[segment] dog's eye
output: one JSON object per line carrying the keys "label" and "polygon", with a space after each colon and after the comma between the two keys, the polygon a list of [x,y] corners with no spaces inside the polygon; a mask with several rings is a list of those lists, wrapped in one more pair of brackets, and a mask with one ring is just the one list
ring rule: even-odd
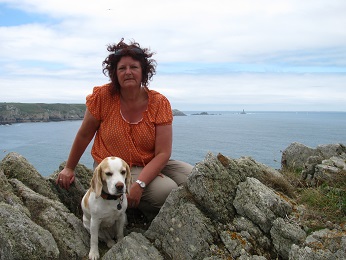
{"label": "dog's eye", "polygon": [[104,173],[108,176],[112,176],[112,174],[113,173],[109,172]]}
{"label": "dog's eye", "polygon": [[121,173],[123,175],[127,174],[126,173],[126,170],[122,170]]}

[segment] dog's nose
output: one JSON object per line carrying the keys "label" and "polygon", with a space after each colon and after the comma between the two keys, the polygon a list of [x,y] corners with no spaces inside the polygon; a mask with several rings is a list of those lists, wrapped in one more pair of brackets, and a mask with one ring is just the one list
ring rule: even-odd
{"label": "dog's nose", "polygon": [[118,183],[114,186],[116,186],[116,189],[118,192],[123,191],[124,185],[123,183]]}

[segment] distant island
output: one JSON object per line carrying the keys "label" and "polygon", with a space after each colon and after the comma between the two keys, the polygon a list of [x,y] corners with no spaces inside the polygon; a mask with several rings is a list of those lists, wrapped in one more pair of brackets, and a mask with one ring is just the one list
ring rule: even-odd
{"label": "distant island", "polygon": [[207,112],[203,112],[199,113],[195,113],[190,115],[219,115],[217,114],[210,114]]}
{"label": "distant island", "polygon": [[[0,125],[29,122],[44,122],[59,121],[78,120],[82,120],[84,117],[86,106],[85,104],[74,104],[56,103],[52,104],[42,103],[14,103],[0,102]],[[184,113],[176,109],[172,109],[173,116],[187,116]]]}

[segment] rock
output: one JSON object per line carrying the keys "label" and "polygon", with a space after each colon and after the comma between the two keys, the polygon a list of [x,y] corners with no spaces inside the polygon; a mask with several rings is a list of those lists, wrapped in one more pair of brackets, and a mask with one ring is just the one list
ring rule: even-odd
{"label": "rock", "polygon": [[[26,240],[17,235],[11,238],[11,244],[19,243],[23,248],[39,248],[35,250],[29,250],[27,254],[34,254],[29,257],[0,258],[3,259],[60,259],[64,258],[73,259],[80,259],[89,253],[89,235],[82,223],[82,221],[73,214],[59,201],[59,197],[51,189],[48,181],[39,174],[25,158],[15,153],[11,153],[2,160],[0,166],[0,179],[5,188],[0,190],[5,206],[0,208],[11,212],[16,209],[15,215],[19,222],[25,223],[24,231],[20,232],[30,232],[34,235],[39,232],[42,239],[53,246],[55,245],[56,249],[47,249],[43,242],[37,242],[35,237]],[[9,224],[5,224],[4,219],[6,215],[2,213],[0,222],[1,222],[0,228],[7,228]],[[25,252],[14,252],[12,247],[10,247],[10,254],[16,255],[17,253],[26,256]],[[15,229],[5,230],[14,234],[16,234]],[[42,255],[41,250],[50,255]],[[0,252],[3,250],[0,245]],[[31,243],[37,243],[32,246]],[[79,204],[81,201],[75,202]]]}
{"label": "rock", "polygon": [[233,204],[236,209],[237,213],[242,216],[246,217],[259,226],[263,232],[268,233],[272,226],[273,221],[279,217],[284,217],[288,215],[292,212],[292,206],[288,199],[286,200],[282,195],[280,196],[260,182],[260,181],[254,178],[247,178],[246,180],[238,185],[236,196],[233,202]]}
{"label": "rock", "polygon": [[318,186],[326,182],[334,182],[338,180],[340,174],[344,171],[346,171],[346,147],[342,144],[336,144],[320,145],[315,148],[306,147],[305,145],[297,143],[293,143],[283,152],[282,159],[282,165],[283,169],[288,169],[297,172],[301,172],[302,179],[310,186]]}
{"label": "rock", "polygon": [[172,259],[203,259],[204,256],[211,256],[210,247],[217,238],[217,233],[210,219],[203,214],[193,202],[192,198],[184,187],[181,187],[171,192],[156,218],[152,222],[149,228],[145,234],[150,240],[154,240],[157,247],[168,255]]}
{"label": "rock", "polygon": [[273,240],[274,247],[284,259],[289,259],[289,253],[293,244],[297,245],[301,245],[304,241],[306,237],[306,233],[295,223],[292,223],[282,218],[277,218],[273,223],[273,225],[270,231],[271,236]]}
{"label": "rock", "polygon": [[11,183],[14,188],[16,194],[24,203],[30,212],[32,221],[39,225],[49,232],[54,238],[60,251],[59,258],[65,258],[69,259],[74,258],[80,258],[86,255],[89,251],[89,235],[82,223],[81,219],[79,219],[66,208],[61,202],[47,198],[33,191],[18,180],[13,179]]}
{"label": "rock", "polygon": [[0,167],[0,188],[1,186],[0,193],[0,201],[12,206],[14,208],[20,211],[29,217],[30,217],[30,213],[28,209],[24,206],[24,204],[14,193],[14,191],[10,183],[4,174],[2,169]]}
{"label": "rock", "polygon": [[[301,229],[300,216],[304,211],[304,207],[296,204],[293,197],[289,195],[290,187],[282,174],[278,171],[259,163],[248,157],[233,159],[220,154],[215,156],[209,152],[203,161],[196,164],[186,184],[172,191],[158,214],[145,229],[126,229],[125,236],[110,249],[100,242],[100,252],[103,259],[166,259],[202,259],[206,260],[227,259],[259,259],[342,259],[346,254],[346,226],[338,225],[330,221],[326,224],[328,229],[316,231],[307,236],[305,227]],[[76,167],[76,179],[69,191],[62,190],[55,184],[56,176],[66,163],[62,163],[57,171],[47,178],[43,178],[26,159],[16,153],[10,153],[0,164],[0,259],[86,259],[89,251],[89,234],[83,226],[80,207],[80,201],[89,185],[93,172],[81,164]],[[344,170],[342,146],[324,146],[311,152],[302,145],[294,145],[294,150],[309,159],[314,169],[324,161],[324,165]],[[299,165],[297,157],[290,153],[286,153],[288,161],[295,165]],[[337,153],[328,158],[323,158],[333,152]],[[308,152],[299,152],[299,147]]]}
{"label": "rock", "polygon": [[[216,218],[218,221],[227,222],[235,216],[236,212],[232,202],[236,194],[236,188],[239,182],[245,180],[245,175],[237,167],[236,162],[225,157],[219,159],[209,153],[203,162],[197,164],[193,169],[192,173],[187,182],[187,187],[189,191],[194,197],[194,198],[208,215],[210,217]],[[230,170],[234,173],[231,175]]]}
{"label": "rock", "polygon": [[0,259],[38,259],[36,260],[44,259],[59,259],[59,250],[56,242],[51,233],[35,223],[25,214],[14,207],[3,202],[0,202]]}
{"label": "rock", "polygon": [[59,167],[59,169],[52,174],[52,175],[48,177],[47,181],[49,184],[51,189],[57,196],[62,203],[73,213],[78,217],[81,218],[83,214],[80,203],[85,193],[90,186],[90,182],[93,175],[93,171],[81,164],[78,164],[75,169],[75,182],[71,184],[69,190],[63,189],[56,185],[56,181],[57,177],[60,172],[65,166],[67,162],[63,162]]}
{"label": "rock", "polygon": [[282,152],[281,166],[284,170],[285,169],[296,171],[299,171],[303,169],[305,163],[309,157],[314,156],[318,156],[319,152],[315,149],[306,146],[300,143],[295,142],[291,144]]}
{"label": "rock", "polygon": [[292,245],[289,255],[289,259],[310,259],[323,260],[346,259],[346,231],[324,229],[322,230],[316,231],[309,235],[301,246],[296,245]]}
{"label": "rock", "polygon": [[178,109],[174,109],[172,110],[173,116],[186,116],[186,114],[181,111],[178,110]]}
{"label": "rock", "polygon": [[132,232],[121,240],[108,251],[102,258],[102,260],[128,259],[154,260],[152,259],[158,260],[165,259],[150,241],[145,237],[139,233]]}
{"label": "rock", "polygon": [[342,144],[328,144],[324,145],[321,145],[317,146],[316,150],[320,152],[322,155],[322,157],[326,159],[335,156],[343,156],[345,160],[346,158],[345,156],[346,152],[346,146]]}
{"label": "rock", "polygon": [[19,180],[34,191],[42,195],[55,200],[58,199],[57,194],[53,193],[50,187],[45,178],[41,176],[33,166],[22,156],[16,153],[12,152],[4,157],[1,163],[1,167],[4,173],[8,179],[15,179]]}

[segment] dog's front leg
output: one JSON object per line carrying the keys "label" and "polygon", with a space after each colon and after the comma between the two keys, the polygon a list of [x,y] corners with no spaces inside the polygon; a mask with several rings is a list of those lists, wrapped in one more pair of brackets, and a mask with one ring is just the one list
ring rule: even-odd
{"label": "dog's front leg", "polygon": [[100,220],[92,217],[90,223],[90,246],[89,259],[92,260],[96,260],[100,258],[98,247],[98,237],[100,224]]}
{"label": "dog's front leg", "polygon": [[116,232],[117,242],[119,242],[124,236],[124,227],[126,223],[127,217],[126,219],[126,215],[125,213],[120,216],[118,221],[116,221]]}

